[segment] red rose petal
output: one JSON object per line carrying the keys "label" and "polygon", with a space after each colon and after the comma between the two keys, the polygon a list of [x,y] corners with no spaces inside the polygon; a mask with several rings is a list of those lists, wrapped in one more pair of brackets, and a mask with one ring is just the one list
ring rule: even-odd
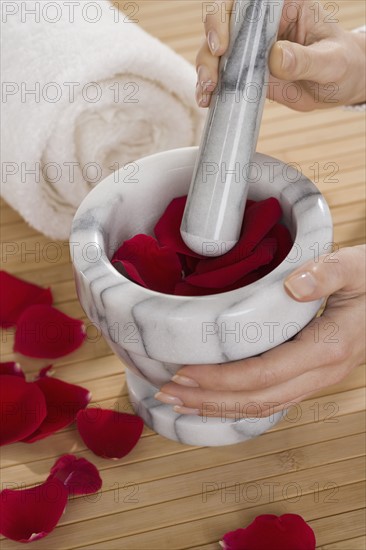
{"label": "red rose petal", "polygon": [[246,207],[244,220],[239,241],[230,251],[221,256],[213,258],[205,258],[198,263],[196,270],[197,274],[212,272],[239,262],[248,257],[281,217],[282,213],[280,205],[277,199],[271,197],[265,200],[257,202],[248,201]]}
{"label": "red rose petal", "polygon": [[17,376],[23,378],[25,378],[24,372],[22,370],[19,364],[15,362],[3,362],[1,363],[0,364],[0,375],[10,375]]}
{"label": "red rose petal", "polygon": [[8,375],[1,376],[0,389],[0,445],[9,444],[20,440],[28,436],[35,431],[45,418],[47,413],[45,397],[42,392],[35,383],[28,383],[22,378],[18,376]]}
{"label": "red rose petal", "polygon": [[180,227],[186,203],[187,196],[183,196],[172,200],[155,226],[154,230],[158,243],[162,246],[166,246],[175,252],[187,256],[191,256],[197,258],[204,258],[204,256],[198,254],[189,249],[182,239],[180,231]]}
{"label": "red rose petal", "polygon": [[141,435],[143,428],[143,420],[138,416],[125,413],[121,413],[111,410],[89,408],[78,412],[76,421],[79,432],[84,442],[95,454],[104,458],[119,459],[129,453],[137,443]]}
{"label": "red rose petal", "polygon": [[126,260],[114,260],[113,258],[112,263],[117,270],[125,276],[133,281],[138,284],[148,289],[148,286],[142,278],[134,265]]}
{"label": "red rose petal", "polygon": [[198,271],[189,276],[185,280],[187,283],[206,288],[224,288],[233,284],[252,271],[256,270],[261,266],[267,264],[273,259],[276,248],[276,239],[266,239],[262,240],[250,255],[239,261],[230,264],[215,270],[198,273]]}
{"label": "red rose petal", "polygon": [[[292,246],[292,241],[287,228],[279,223],[282,213],[279,201],[273,197],[258,202],[247,200],[244,218],[239,241],[236,246],[227,253],[219,257],[204,257],[193,252],[185,244],[180,235],[180,226],[187,198],[183,196],[175,199],[170,203],[156,225],[155,230],[158,244],[150,237],[138,235],[126,243],[131,247],[127,257],[118,257],[123,247],[116,253],[112,261],[118,270],[146,288],[183,296],[201,296],[227,292],[250,284],[261,278],[277,267],[288,254]],[[153,274],[154,256],[148,248],[152,249],[151,238],[155,248],[162,245],[166,252],[165,267],[163,271],[156,270]],[[167,249],[176,253],[182,269],[184,280],[178,272],[178,264],[173,268]],[[146,253],[143,249],[142,241],[144,237],[148,244]],[[169,274],[169,266],[174,275]]]}
{"label": "red rose petal", "polygon": [[314,532],[301,516],[294,514],[285,514],[279,517],[275,515],[268,514],[259,516],[245,529],[240,529],[225,534],[222,541],[224,550],[311,550],[315,550],[316,542]]}
{"label": "red rose petal", "polygon": [[83,387],[71,384],[47,376],[43,376],[32,383],[40,389],[44,396],[47,408],[47,415],[37,429],[27,437],[23,438],[23,442],[32,443],[48,436],[73,422],[79,410],[86,407],[91,398],[91,393]]}
{"label": "red rose petal", "polygon": [[181,262],[183,266],[183,270],[186,276],[187,276],[191,274],[195,271],[200,260],[201,259],[186,255],[188,256],[186,256],[180,255]]}
{"label": "red rose petal", "polygon": [[276,224],[268,234],[268,237],[274,238],[277,243],[277,249],[273,258],[270,263],[260,268],[258,279],[266,275],[272,271],[285,260],[291,250],[293,243],[290,233],[286,226],[280,224]]}
{"label": "red rose petal", "polygon": [[20,279],[4,271],[0,271],[0,302],[1,306],[0,315],[0,326],[5,328],[15,325],[21,313],[29,306],[35,304],[46,304],[51,305],[53,300],[51,290],[43,288]]}
{"label": "red rose petal", "polygon": [[35,378],[35,380],[37,380],[44,377],[49,376],[53,374],[52,367],[53,369],[53,365],[49,365],[44,367],[43,367]]}
{"label": "red rose petal", "polygon": [[192,285],[184,281],[177,283],[174,290],[174,294],[180,296],[200,296],[211,295],[216,294],[222,292],[226,292],[226,289],[221,289],[200,287]]}
{"label": "red rose petal", "polygon": [[180,280],[182,268],[178,257],[175,252],[165,246],[161,247],[153,237],[145,235],[138,235],[124,242],[122,246],[118,249],[113,258],[111,263],[121,262],[129,276],[136,282],[152,290],[165,293],[172,293],[174,289],[175,284]]}
{"label": "red rose petal", "polygon": [[42,538],[49,534],[56,526],[65,509],[67,502],[68,492],[63,483],[57,479],[50,479],[44,483],[32,488],[20,490],[15,490],[5,489],[0,494],[0,533],[10,539],[21,542],[31,542]]}
{"label": "red rose petal", "polygon": [[275,197],[270,197],[267,199],[252,203],[246,210],[240,240],[245,243],[251,244],[252,249],[263,239],[274,225],[281,219],[282,211],[279,201]]}
{"label": "red rose petal", "polygon": [[28,308],[22,313],[18,319],[15,336],[14,351],[30,357],[41,358],[58,358],[68,354],[79,348],[85,339],[86,335],[84,325],[82,321],[72,318],[64,314],[60,311],[48,305],[33,305]]}
{"label": "red rose petal", "polygon": [[233,284],[222,288],[214,288],[200,287],[192,285],[184,281],[177,284],[175,288],[174,295],[190,296],[201,296],[217,294],[234,290],[243,287],[252,283],[259,279],[258,271],[252,271],[237,281]]}
{"label": "red rose petal", "polygon": [[62,482],[68,490],[69,495],[82,495],[95,493],[102,487],[102,480],[96,467],[90,462],[83,458],[78,458],[74,455],[66,454],[61,457],[56,461],[51,470],[48,479],[56,478]]}

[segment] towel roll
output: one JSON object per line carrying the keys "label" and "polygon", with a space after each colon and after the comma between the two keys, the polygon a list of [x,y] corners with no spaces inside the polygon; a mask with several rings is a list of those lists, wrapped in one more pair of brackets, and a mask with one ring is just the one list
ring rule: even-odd
{"label": "towel roll", "polygon": [[2,97],[3,119],[2,160],[2,196],[35,228],[53,239],[67,239],[75,211],[86,194],[105,177],[128,163],[132,163],[122,172],[123,177],[138,184],[138,174],[134,173],[134,160],[159,151],[197,144],[201,133],[204,114],[196,106],[194,96],[196,76],[192,65],[145,31],[106,0],[66,2],[62,0],[42,2],[30,0],[13,0],[2,5],[2,46],[3,74]]}

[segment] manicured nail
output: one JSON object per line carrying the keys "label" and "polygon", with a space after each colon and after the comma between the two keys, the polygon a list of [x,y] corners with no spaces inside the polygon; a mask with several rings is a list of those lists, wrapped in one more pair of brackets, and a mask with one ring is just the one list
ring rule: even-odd
{"label": "manicured nail", "polygon": [[154,396],[154,398],[166,404],[171,405],[183,405],[183,402],[178,397],[174,396],[171,395],[164,392],[157,392]]}
{"label": "manicured nail", "polygon": [[199,387],[199,384],[195,381],[192,379],[188,377],[179,375],[176,375],[172,377],[172,381],[176,383],[184,386],[193,387]]}
{"label": "manicured nail", "polygon": [[197,103],[200,107],[204,107],[208,105],[210,101],[210,93],[214,88],[213,82],[212,82],[208,68],[204,65],[200,65],[197,70],[197,76],[198,80],[196,88],[196,99]]}
{"label": "manicured nail", "polygon": [[202,92],[202,88],[199,84],[196,88],[195,95],[197,104],[198,104],[201,108],[203,99]]}
{"label": "manicured nail", "polygon": [[182,406],[174,406],[173,409],[176,413],[180,414],[193,415],[199,415],[200,411],[199,409],[190,408]]}
{"label": "manicured nail", "polygon": [[302,299],[311,296],[314,292],[316,288],[317,284],[315,279],[311,272],[304,272],[291,277],[285,281],[285,286],[295,298]]}
{"label": "manicured nail", "polygon": [[203,81],[201,85],[202,85],[203,90],[206,91],[206,90],[211,91],[211,88],[213,88],[213,81],[210,79],[206,81]]}
{"label": "manicured nail", "polygon": [[210,96],[205,92],[202,96],[202,93],[200,89],[197,93],[196,91],[196,100],[199,107],[204,108],[208,106],[210,101]]}
{"label": "manicured nail", "polygon": [[220,47],[220,43],[218,35],[216,31],[212,29],[208,32],[207,38],[208,44],[211,52],[214,56]]}
{"label": "manicured nail", "polygon": [[204,91],[199,102],[199,106],[203,108],[209,106],[211,95]]}
{"label": "manicured nail", "polygon": [[208,69],[205,65],[200,65],[197,70],[197,74],[198,82],[202,87],[203,88],[207,88],[208,85],[213,83],[212,82],[210,73]]}
{"label": "manicured nail", "polygon": [[290,70],[294,65],[295,60],[293,51],[286,47],[281,46],[282,52],[282,69],[286,71]]}

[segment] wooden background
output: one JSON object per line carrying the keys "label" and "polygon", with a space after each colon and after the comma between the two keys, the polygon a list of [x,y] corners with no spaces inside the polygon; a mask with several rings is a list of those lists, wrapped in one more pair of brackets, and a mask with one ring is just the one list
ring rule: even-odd
{"label": "wooden background", "polygon": [[[2,484],[13,482],[27,486],[43,481],[57,457],[68,451],[89,459],[101,470],[103,485],[101,493],[95,496],[75,498],[69,505],[57,528],[49,537],[32,544],[32,549],[167,550],[189,548],[212,550],[220,548],[217,542],[225,532],[247,525],[257,514],[268,513],[282,514],[288,512],[301,514],[315,530],[319,550],[360,550],[365,548],[364,489],[364,366],[355,369],[341,384],[331,387],[303,403],[298,419],[295,414],[258,439],[231,447],[215,448],[192,448],[167,440],[146,429],[138,445],[125,459],[114,461],[100,459],[86,449],[73,426],[33,445],[15,444],[1,449]],[[316,181],[331,206],[335,227],[335,242],[342,246],[364,242],[365,144],[365,119],[363,114],[343,111],[339,109],[305,114],[296,113],[276,104],[267,103],[258,150],[289,162],[297,162],[308,176]],[[94,403],[110,408],[118,405],[119,410],[129,410],[122,364],[93,330],[77,301],[66,243],[58,243],[61,255],[55,263],[41,254],[50,241],[26,225],[16,212],[3,203],[1,209],[2,240],[18,245],[19,253],[3,262],[3,268],[32,282],[52,287],[57,307],[69,315],[83,318],[88,326],[88,342],[74,354],[56,363],[56,376],[66,381],[83,385],[92,391]],[[140,0],[132,3],[139,8],[136,16],[144,27],[193,63],[202,35],[200,0]],[[345,27],[351,29],[365,23],[365,1],[346,0],[327,3]],[[12,360],[12,331],[2,333],[2,360]],[[21,548],[20,544],[1,539],[2,550]],[[27,361],[27,373],[37,372],[39,364]],[[36,250],[35,254],[24,255],[27,250]]]}

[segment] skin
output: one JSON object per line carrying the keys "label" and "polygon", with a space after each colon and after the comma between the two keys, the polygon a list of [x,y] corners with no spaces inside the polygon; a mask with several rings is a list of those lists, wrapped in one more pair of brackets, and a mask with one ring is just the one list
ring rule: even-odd
{"label": "skin", "polygon": [[[317,11],[313,11],[315,2],[308,0],[285,0],[284,8],[279,30],[279,39],[272,48],[269,59],[270,79],[268,94],[269,98],[298,111],[310,111],[315,109],[362,103],[366,101],[365,86],[365,70],[366,33],[354,33],[344,30],[337,22],[337,15],[325,10],[321,3],[317,3]],[[229,13],[233,4],[232,0],[216,0],[216,13],[207,15],[204,22],[206,36],[197,55],[196,62],[198,79],[196,91],[197,102],[202,107],[208,107],[218,78],[219,57],[227,50],[229,39]],[[291,91],[291,97],[300,97],[294,102],[288,99],[289,81],[298,88],[298,93]],[[217,36],[212,41],[212,33]]]}
{"label": "skin", "polygon": [[[188,365],[179,370],[173,381],[161,387],[159,400],[175,405],[176,412],[209,416],[241,417],[268,416],[279,410],[286,409],[289,403],[298,402],[327,386],[340,382],[356,367],[365,361],[366,306],[365,301],[366,263],[366,244],[342,249],[336,253],[319,257],[317,261],[310,261],[292,273],[285,283],[286,290],[292,298],[300,302],[315,300],[329,295],[326,306],[321,316],[310,322],[295,338],[259,356],[219,365]],[[297,280],[296,297],[289,289]],[[180,403],[165,399],[165,394],[179,399]],[[301,298],[299,288],[305,293]],[[182,406],[193,410],[183,410]]]}
{"label": "skin", "polygon": [[[330,385],[340,382],[356,367],[365,361],[366,306],[365,301],[366,275],[366,245],[341,249],[337,252],[306,263],[290,275],[284,283],[286,291],[295,300],[302,302],[328,298],[322,315],[310,322],[295,338],[259,356],[219,365],[188,365],[179,370],[170,382],[162,387],[156,398],[165,403],[171,404],[177,413],[219,417],[266,417],[304,399]],[[329,94],[327,83],[332,82],[336,93],[337,105],[350,105],[365,102],[365,35],[347,32],[334,22],[329,22],[328,14],[319,3],[319,22],[314,22],[314,12],[309,9],[314,3],[307,0],[298,0],[298,12],[283,12],[278,41],[271,50],[269,62],[272,82],[280,85],[272,87],[272,98],[297,110],[304,111],[335,106],[327,101]],[[221,8],[231,9],[232,1],[216,0],[219,9],[217,14],[208,16],[205,21],[206,38],[197,55],[198,82],[196,92],[197,101],[203,107],[208,106],[217,76],[219,58],[227,48],[229,33],[229,18],[221,17]],[[301,100],[295,103],[288,102],[282,88],[289,81],[302,89]],[[319,95],[314,96],[314,82],[318,84]],[[289,60],[288,67],[284,62],[285,58]],[[289,56],[283,53],[290,50]]]}

